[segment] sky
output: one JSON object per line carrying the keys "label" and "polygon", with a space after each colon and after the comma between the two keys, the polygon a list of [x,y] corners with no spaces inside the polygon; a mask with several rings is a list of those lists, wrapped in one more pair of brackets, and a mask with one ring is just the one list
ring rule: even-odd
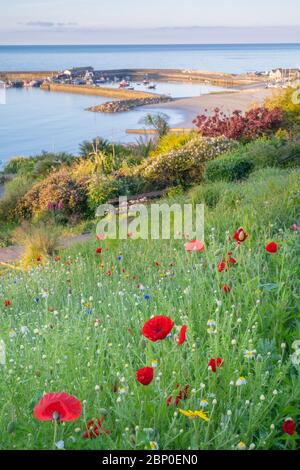
{"label": "sky", "polygon": [[247,42],[300,42],[300,0],[209,0],[48,0],[0,0],[0,44],[123,44],[168,43],[224,43]]}

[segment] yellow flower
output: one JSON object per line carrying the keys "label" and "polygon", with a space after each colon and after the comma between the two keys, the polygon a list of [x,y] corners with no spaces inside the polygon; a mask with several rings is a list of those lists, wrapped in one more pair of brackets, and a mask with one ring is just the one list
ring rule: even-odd
{"label": "yellow flower", "polygon": [[187,410],[179,409],[179,412],[185,416],[191,418],[200,418],[207,422],[209,421],[209,419],[206,413],[200,410],[198,411]]}
{"label": "yellow flower", "polygon": [[237,446],[237,449],[241,450],[245,450],[247,446],[246,445],[242,440]]}

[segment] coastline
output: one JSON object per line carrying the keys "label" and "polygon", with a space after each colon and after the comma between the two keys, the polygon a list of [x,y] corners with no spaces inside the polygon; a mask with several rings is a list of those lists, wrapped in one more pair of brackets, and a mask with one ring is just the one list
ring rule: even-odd
{"label": "coastline", "polygon": [[[231,113],[235,110],[239,110],[244,113],[253,105],[259,105],[263,103],[266,98],[272,96],[273,91],[269,89],[259,88],[251,89],[217,93],[213,93],[196,97],[176,99],[170,102],[159,104],[159,110],[167,113],[168,110],[178,110],[183,116],[183,120],[176,124],[178,127],[189,128],[193,126],[193,121],[198,114],[212,114],[215,108],[217,107],[227,114]],[[151,105],[145,108],[149,109],[153,108],[158,109],[158,106]]]}

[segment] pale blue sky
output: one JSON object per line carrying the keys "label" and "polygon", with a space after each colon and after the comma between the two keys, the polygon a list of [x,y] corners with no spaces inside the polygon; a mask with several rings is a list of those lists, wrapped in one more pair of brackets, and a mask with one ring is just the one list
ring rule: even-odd
{"label": "pale blue sky", "polygon": [[[232,42],[264,41],[279,42],[300,41],[299,28],[294,28],[300,25],[300,0],[209,0],[50,0],[0,0],[0,43],[107,43],[120,42],[133,43],[156,42],[213,42]],[[206,27],[218,27],[213,30]]]}

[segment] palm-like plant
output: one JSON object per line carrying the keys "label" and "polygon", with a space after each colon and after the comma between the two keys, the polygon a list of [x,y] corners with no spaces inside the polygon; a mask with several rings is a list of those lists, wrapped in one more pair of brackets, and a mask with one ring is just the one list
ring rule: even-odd
{"label": "palm-like plant", "polygon": [[150,114],[150,113],[144,117],[143,122],[146,126],[151,127],[158,133],[159,137],[161,137],[165,135],[169,132],[170,128],[168,124],[169,117],[163,113]]}
{"label": "palm-like plant", "polygon": [[107,151],[111,151],[111,144],[106,140],[101,138],[101,137],[97,137],[90,141],[86,140],[82,142],[79,146],[79,155],[84,158],[89,158],[90,154],[94,152],[95,148],[100,151],[105,152]]}

